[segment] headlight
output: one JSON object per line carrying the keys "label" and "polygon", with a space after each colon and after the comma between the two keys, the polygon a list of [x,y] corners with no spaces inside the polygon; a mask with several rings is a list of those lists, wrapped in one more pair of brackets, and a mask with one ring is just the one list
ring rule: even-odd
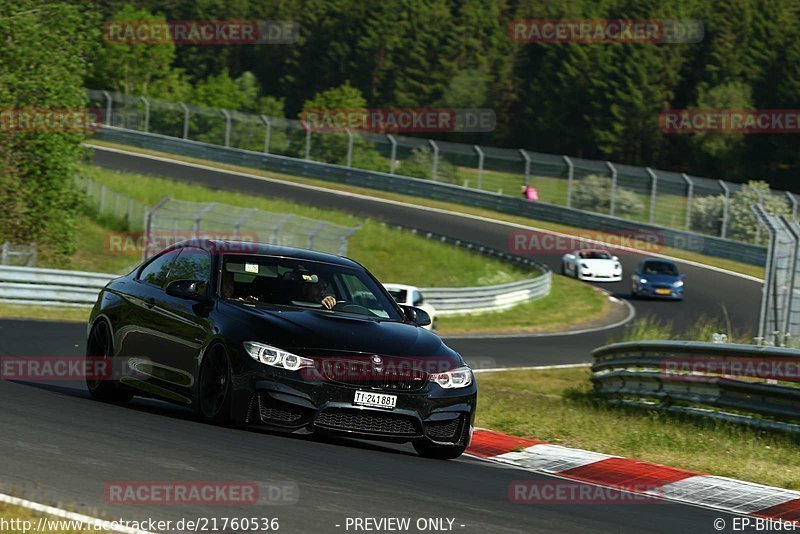
{"label": "headlight", "polygon": [[647,279],[643,278],[639,278],[639,283],[641,284],[645,284],[647,283]]}
{"label": "headlight", "polygon": [[621,270],[621,264],[617,263],[614,264],[614,269],[617,270]]}
{"label": "headlight", "polygon": [[447,389],[462,388],[467,387],[473,383],[473,375],[472,370],[468,367],[462,367],[446,372],[433,374],[429,376],[429,381],[437,383],[441,387]]}
{"label": "headlight", "polygon": [[679,280],[674,283],[674,287],[682,287],[684,284],[685,283],[681,280]]}
{"label": "headlight", "polygon": [[589,269],[588,265],[584,264],[586,263],[582,263],[580,264],[581,268],[585,269]]}
{"label": "headlight", "polygon": [[294,371],[306,367],[314,367],[314,361],[308,358],[302,357],[265,344],[254,342],[244,342],[244,346],[247,353],[255,360],[271,366]]}

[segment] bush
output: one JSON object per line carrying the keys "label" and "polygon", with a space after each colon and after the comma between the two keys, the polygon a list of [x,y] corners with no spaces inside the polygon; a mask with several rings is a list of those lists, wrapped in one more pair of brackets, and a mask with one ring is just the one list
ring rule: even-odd
{"label": "bush", "polygon": [[[603,213],[609,213],[612,185],[612,178],[595,175],[587,175],[576,183],[573,193],[572,204],[574,208]],[[615,207],[615,216],[633,216],[641,214],[644,210],[644,206],[638,195],[632,191],[618,186],[616,190]]]}
{"label": "bush", "polygon": [[[427,179],[432,179],[433,153],[428,147],[412,149],[411,158],[399,162],[397,173],[401,175]],[[459,175],[456,167],[440,155],[437,162],[437,181],[455,184],[459,184]]]}
{"label": "bush", "polygon": [[[792,212],[785,198],[772,195],[768,184],[763,181],[749,181],[741,190],[732,195],[729,210],[729,229],[728,236],[732,239],[748,242],[756,242],[757,229],[761,226],[752,210],[752,205],[761,203],[767,212],[774,215],[788,215]],[[763,242],[768,234],[765,229],[761,228],[761,241]]]}
{"label": "bush", "polygon": [[713,235],[720,235],[725,198],[722,194],[715,196],[704,196],[693,199],[691,209],[691,229],[698,232]]}

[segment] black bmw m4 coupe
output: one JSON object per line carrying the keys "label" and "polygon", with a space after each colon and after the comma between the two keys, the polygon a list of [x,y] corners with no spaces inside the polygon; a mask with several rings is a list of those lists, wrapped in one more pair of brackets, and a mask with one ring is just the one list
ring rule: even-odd
{"label": "black bmw m4 coupe", "polygon": [[231,241],[193,240],[175,244],[143,263],[129,275],[113,280],[103,289],[93,309],[88,327],[87,356],[105,360],[112,372],[86,381],[93,398],[122,404],[135,396],[153,397],[191,407],[207,422],[297,432],[330,433],[358,438],[411,443],[421,456],[445,459],[459,457],[470,442],[478,393],[472,372],[459,354],[446,346],[438,336],[422,327],[431,321],[422,309],[398,305],[370,272],[351,259],[302,249]]}

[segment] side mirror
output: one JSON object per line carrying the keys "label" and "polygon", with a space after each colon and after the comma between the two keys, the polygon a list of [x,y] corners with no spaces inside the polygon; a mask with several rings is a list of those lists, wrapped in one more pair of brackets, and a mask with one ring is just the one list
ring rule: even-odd
{"label": "side mirror", "polygon": [[619,261],[619,260],[618,256],[614,255],[613,257],[612,255],[612,259],[615,261]]}
{"label": "side mirror", "polygon": [[403,305],[405,306],[401,306],[404,312],[405,316],[408,321],[413,323],[419,326],[426,326],[431,324],[431,319],[427,312],[419,308]]}
{"label": "side mirror", "polygon": [[180,298],[201,302],[207,300],[206,291],[207,285],[205,281],[197,280],[176,280],[169,283],[165,290],[168,295]]}

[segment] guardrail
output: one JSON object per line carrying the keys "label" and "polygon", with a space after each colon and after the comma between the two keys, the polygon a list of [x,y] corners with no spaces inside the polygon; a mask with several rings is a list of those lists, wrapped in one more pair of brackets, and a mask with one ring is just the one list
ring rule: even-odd
{"label": "guardrail", "polygon": [[676,341],[639,341],[612,344],[598,348],[593,353],[595,361],[592,367],[593,394],[612,404],[683,414],[695,417],[719,419],[744,425],[800,433],[800,350],[762,346]]}
{"label": "guardrail", "polygon": [[[120,275],[59,270],[1,266],[0,271],[0,301],[19,304],[31,304],[47,306],[90,306],[94,304],[100,290],[111,280]],[[534,279],[493,286],[458,288],[425,288],[421,290],[429,302],[436,308],[439,315],[452,315],[458,313],[475,313],[506,309],[519,303],[549,294],[552,274],[548,271]]]}
{"label": "guardrail", "polygon": [[97,299],[99,291],[111,280],[120,275],[75,271],[22,267],[0,266],[0,301],[10,303],[46,306],[92,306]]}
{"label": "guardrail", "polygon": [[95,135],[100,139],[146,149],[287,174],[308,176],[333,182],[485,208],[499,212],[576,227],[608,232],[648,232],[661,237],[660,245],[757,265],[766,265],[766,251],[765,247],[697,233],[667,228],[538,201],[532,202],[519,198],[423,179],[395,175],[235,148],[103,125]]}

